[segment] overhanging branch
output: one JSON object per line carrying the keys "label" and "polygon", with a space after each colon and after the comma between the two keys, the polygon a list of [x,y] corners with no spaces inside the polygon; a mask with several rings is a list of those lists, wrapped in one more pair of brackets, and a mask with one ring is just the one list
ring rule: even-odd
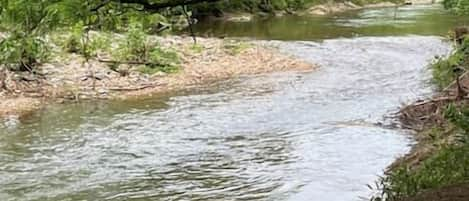
{"label": "overhanging branch", "polygon": [[159,10],[166,8],[170,8],[178,6],[195,4],[207,2],[216,2],[221,0],[168,0],[164,2],[151,2],[151,0],[105,0],[95,8],[91,11],[96,11],[103,7],[109,3],[114,2],[114,3],[133,4],[139,5],[143,6],[144,10],[150,10],[154,11]]}

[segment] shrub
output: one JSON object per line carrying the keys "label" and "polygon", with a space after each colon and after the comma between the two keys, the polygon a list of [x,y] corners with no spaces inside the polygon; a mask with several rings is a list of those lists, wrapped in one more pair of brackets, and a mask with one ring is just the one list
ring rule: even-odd
{"label": "shrub", "polygon": [[83,53],[83,43],[84,31],[84,27],[83,22],[79,22],[70,28],[70,34],[68,38],[65,41],[63,45],[65,50],[68,52],[73,53]]}
{"label": "shrub", "polygon": [[28,71],[32,71],[36,65],[44,62],[49,59],[49,47],[46,42],[42,37],[28,36],[21,34],[15,33],[11,33],[7,38],[0,42],[0,64],[4,64],[8,66],[10,70]]}
{"label": "shrub", "polygon": [[456,68],[460,68],[467,69],[469,68],[469,41],[467,38],[463,43],[463,44],[458,47],[454,53],[447,58],[441,58],[431,66],[432,70],[433,77],[432,79],[433,83],[437,85],[440,90],[446,87],[450,84],[456,79],[457,73],[455,72]]}
{"label": "shrub", "polygon": [[160,47],[155,43],[151,43],[148,39],[143,27],[140,23],[132,22],[130,26],[125,38],[119,45],[115,55],[113,55],[115,60],[122,63],[141,63],[139,70],[144,73],[149,74],[153,74],[157,72],[163,72],[170,73],[178,71],[179,58],[177,54],[173,51],[169,50],[165,50]]}
{"label": "shrub", "polygon": [[16,64],[14,69],[24,71],[33,69],[38,64],[45,61],[48,57],[47,51],[48,47],[45,41],[44,37],[46,33],[54,28],[58,23],[57,15],[58,11],[54,6],[56,2],[54,1],[32,0],[17,0],[13,1],[0,1],[0,21],[4,29],[9,30],[9,35],[7,38],[0,42],[0,64]]}
{"label": "shrub", "polygon": [[444,0],[443,3],[444,7],[447,9],[451,10],[456,13],[465,15],[469,14],[469,0]]}
{"label": "shrub", "polygon": [[129,27],[128,32],[127,32],[124,40],[118,46],[118,50],[115,56],[116,60],[121,61],[134,61],[143,62],[147,60],[148,56],[148,43],[147,36],[143,30],[142,24],[137,23],[132,23]]}

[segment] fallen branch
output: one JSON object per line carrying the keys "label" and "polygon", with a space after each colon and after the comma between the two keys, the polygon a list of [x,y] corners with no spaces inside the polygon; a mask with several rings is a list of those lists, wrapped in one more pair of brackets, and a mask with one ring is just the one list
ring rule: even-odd
{"label": "fallen branch", "polygon": [[161,84],[148,84],[150,85],[146,85],[134,87],[123,87],[113,88],[109,88],[109,90],[116,91],[134,91],[141,90],[149,88],[153,88],[159,86],[161,86]]}
{"label": "fallen branch", "polygon": [[98,61],[104,63],[122,64],[137,65],[146,65],[151,64],[153,63],[147,62],[131,61],[122,61],[110,60],[106,60],[98,58]]}
{"label": "fallen branch", "polygon": [[119,64],[138,65],[161,65],[160,63],[150,62],[134,61],[123,61],[109,60],[98,58],[98,61],[102,63],[106,63]]}

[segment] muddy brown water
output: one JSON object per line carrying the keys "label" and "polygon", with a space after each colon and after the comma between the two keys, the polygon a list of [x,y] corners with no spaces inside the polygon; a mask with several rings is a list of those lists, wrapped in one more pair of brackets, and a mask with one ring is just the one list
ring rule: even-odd
{"label": "muddy brown water", "polygon": [[401,104],[432,93],[427,65],[437,55],[445,55],[452,48],[439,36],[396,36],[390,37],[368,37],[333,39],[320,42],[294,41],[277,41],[261,42],[279,47],[281,51],[321,65],[319,70],[309,73],[287,72],[245,77],[226,81],[202,88],[134,101],[97,102],[65,105],[51,105],[44,110],[24,119],[9,118],[0,122],[0,200],[54,200],[238,200],[347,201],[360,200],[371,193],[366,185],[374,182],[387,166],[398,156],[407,152],[412,141],[404,130],[382,125],[392,124],[385,117],[396,110]]}

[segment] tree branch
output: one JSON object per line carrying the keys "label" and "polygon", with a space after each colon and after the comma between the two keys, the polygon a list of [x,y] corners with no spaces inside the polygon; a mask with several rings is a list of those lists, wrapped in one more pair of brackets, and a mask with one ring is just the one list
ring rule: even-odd
{"label": "tree branch", "polygon": [[170,8],[178,6],[196,4],[206,2],[216,2],[221,0],[170,0],[163,2],[151,2],[151,0],[105,0],[91,11],[97,11],[101,8],[112,2],[117,3],[131,4],[135,4],[143,6],[144,10],[150,10],[154,11],[166,8]]}

